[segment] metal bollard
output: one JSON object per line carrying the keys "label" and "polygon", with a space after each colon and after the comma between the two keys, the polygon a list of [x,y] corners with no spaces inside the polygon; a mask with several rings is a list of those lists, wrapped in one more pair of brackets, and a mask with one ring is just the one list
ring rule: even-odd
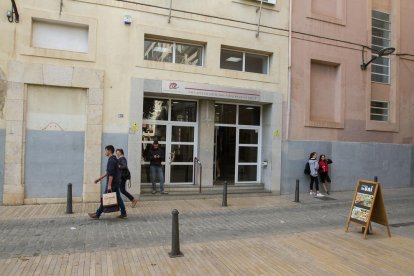
{"label": "metal bollard", "polygon": [[68,183],[67,188],[67,201],[66,214],[71,214],[73,213],[72,206],[72,183]]}
{"label": "metal bollard", "polygon": [[225,181],[223,187],[223,194],[222,205],[223,207],[227,207],[227,181]]}
{"label": "metal bollard", "polygon": [[179,224],[178,215],[179,213],[177,209],[173,209],[172,214],[172,246],[171,251],[168,255],[172,258],[177,257],[181,257],[184,255],[182,254],[184,253],[180,252],[179,233]]}
{"label": "metal bollard", "polygon": [[374,176],[374,182],[378,182],[378,177],[376,176]]}
{"label": "metal bollard", "polygon": [[299,179],[296,179],[295,195],[295,199],[294,202],[299,202]]}

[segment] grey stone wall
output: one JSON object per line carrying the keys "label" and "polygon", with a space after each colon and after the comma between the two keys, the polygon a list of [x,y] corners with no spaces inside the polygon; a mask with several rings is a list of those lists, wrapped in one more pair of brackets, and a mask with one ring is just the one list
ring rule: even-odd
{"label": "grey stone wall", "polygon": [[67,184],[72,182],[72,193],[74,197],[81,197],[83,188],[84,164],[84,152],[85,136],[84,132],[68,132],[27,130],[26,135],[25,166],[25,198],[62,198],[66,197],[67,191]]}
{"label": "grey stone wall", "polygon": [[330,165],[330,175],[332,180],[331,189],[335,191],[353,190],[358,179],[365,179],[372,180],[376,175],[383,188],[387,188],[408,187],[413,184],[412,173],[414,166],[413,162],[414,154],[412,145],[361,143],[313,141],[289,141],[283,143],[282,162],[282,186],[281,193],[286,194],[293,193],[296,179],[299,179],[301,192],[309,192],[309,178],[303,172],[305,164],[309,157],[310,152],[315,151],[319,154],[324,154],[333,160],[333,164]]}

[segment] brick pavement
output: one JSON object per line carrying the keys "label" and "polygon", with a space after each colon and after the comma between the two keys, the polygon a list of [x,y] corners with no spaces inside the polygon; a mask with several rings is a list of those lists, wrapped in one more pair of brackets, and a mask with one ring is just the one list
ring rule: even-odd
{"label": "brick pavement", "polygon": [[[219,274],[229,272],[238,273],[245,266],[247,272],[275,273],[275,269],[281,264],[264,265],[264,270],[256,267],[257,255],[266,259],[271,257],[266,254],[281,254],[275,245],[268,244],[272,249],[262,257],[260,247],[266,245],[268,238],[275,243],[295,237],[306,240],[308,235],[316,239],[318,246],[323,246],[326,241],[323,235],[331,235],[332,240],[327,243],[335,250],[335,243],[344,239],[359,240],[360,235],[356,233],[357,229],[351,229],[351,233],[345,234],[343,230],[350,206],[351,192],[334,193],[335,201],[322,201],[305,195],[301,195],[301,204],[292,203],[292,196],[278,196],[229,198],[229,208],[221,208],[221,198],[198,200],[152,201],[141,201],[136,209],[128,209],[130,217],[126,220],[115,219],[113,215],[105,215],[101,220],[91,220],[85,215],[96,208],[98,204],[74,204],[75,215],[64,214],[66,206],[61,204],[33,206],[0,207],[0,267],[6,267],[11,270],[0,270],[0,275],[18,275],[25,269],[29,271],[33,267],[42,275],[47,273],[61,275],[63,266],[73,272],[95,272],[104,270],[111,274],[118,275],[118,268],[125,271],[140,271],[144,274],[172,274],[176,272],[191,274],[192,261],[199,265],[207,258],[206,264],[201,264],[198,275],[205,271],[212,272],[211,267],[219,266]],[[414,221],[414,189],[384,190],[387,212],[391,223]],[[171,211],[174,207],[180,211],[180,235],[183,252],[188,250],[181,265],[177,266],[165,256],[171,242]],[[395,236],[389,241],[383,237],[385,230],[380,226],[374,224],[375,242],[386,241],[386,246],[392,251],[393,244],[398,241],[397,246],[411,243],[414,235],[407,233],[412,226],[391,229]],[[138,266],[128,262],[116,263],[117,269],[107,267],[109,263],[95,260],[108,255],[132,255],[146,265]],[[240,252],[242,258],[248,259],[239,266],[233,267],[231,255]],[[250,257],[248,250],[236,249],[246,243],[257,251]],[[165,263],[170,268],[165,271],[161,270],[150,263]],[[406,255],[414,257],[412,248],[405,251]],[[89,270],[82,266],[81,262],[88,263]],[[319,268],[312,268],[311,273],[320,272]],[[212,254],[211,245],[218,253]],[[353,272],[351,267],[344,270]],[[298,249],[298,253],[307,248]]]}

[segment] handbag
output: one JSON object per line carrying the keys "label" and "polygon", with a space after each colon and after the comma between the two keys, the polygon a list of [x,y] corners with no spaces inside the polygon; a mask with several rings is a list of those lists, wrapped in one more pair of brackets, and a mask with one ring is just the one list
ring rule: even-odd
{"label": "handbag", "polygon": [[116,192],[112,192],[108,193],[104,193],[102,196],[102,203],[104,208],[106,207],[110,207],[118,205],[117,199]]}

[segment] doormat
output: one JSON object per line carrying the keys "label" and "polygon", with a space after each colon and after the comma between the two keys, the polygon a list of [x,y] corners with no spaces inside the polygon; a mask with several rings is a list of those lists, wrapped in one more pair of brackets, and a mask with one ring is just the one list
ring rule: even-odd
{"label": "doormat", "polygon": [[326,201],[331,200],[337,200],[334,198],[326,196],[321,196],[323,197],[314,197],[314,198]]}

